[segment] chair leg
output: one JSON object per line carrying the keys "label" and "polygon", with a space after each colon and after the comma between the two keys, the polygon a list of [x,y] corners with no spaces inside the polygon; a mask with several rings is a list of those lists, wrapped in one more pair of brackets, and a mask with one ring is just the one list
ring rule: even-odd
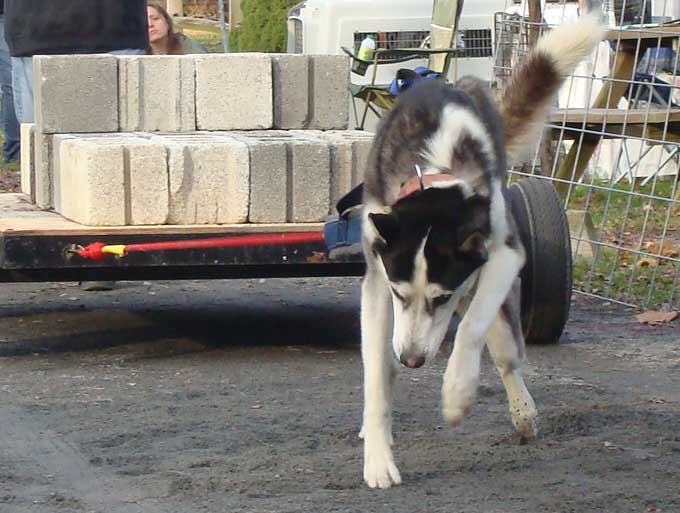
{"label": "chair leg", "polygon": [[360,126],[360,130],[364,130],[365,128],[365,124],[370,105],[372,93],[371,91],[368,91],[364,100],[365,104]]}
{"label": "chair leg", "polygon": [[640,185],[645,187],[649,181],[659,174],[665,165],[673,159],[679,153],[680,149],[676,147],[664,161],[658,166],[656,170],[642,181]]}
{"label": "chair leg", "polygon": [[[623,178],[631,174],[630,160],[628,154],[625,139],[621,139],[621,145],[614,166],[614,173],[617,173],[612,175],[612,184],[615,185],[619,183]],[[627,169],[622,173],[618,174],[619,167],[625,150]],[[630,177],[629,180],[630,183]]]}
{"label": "chair leg", "polygon": [[358,113],[356,105],[356,100],[353,96],[351,99],[355,122],[355,129],[360,129],[359,124]]}

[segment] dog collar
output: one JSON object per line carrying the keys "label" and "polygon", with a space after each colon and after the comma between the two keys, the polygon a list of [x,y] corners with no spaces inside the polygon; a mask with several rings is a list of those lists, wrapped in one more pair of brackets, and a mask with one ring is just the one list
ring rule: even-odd
{"label": "dog collar", "polygon": [[418,164],[414,164],[416,174],[418,177],[420,186],[420,190],[423,191],[425,189],[423,181],[423,175],[420,167]]}

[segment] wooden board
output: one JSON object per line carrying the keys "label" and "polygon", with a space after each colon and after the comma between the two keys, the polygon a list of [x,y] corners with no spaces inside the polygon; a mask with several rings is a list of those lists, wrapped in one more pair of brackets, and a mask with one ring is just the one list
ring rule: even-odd
{"label": "wooden board", "polygon": [[9,233],[13,235],[53,235],[57,236],[70,235],[121,235],[130,234],[139,235],[146,234],[153,235],[204,234],[220,234],[231,233],[238,234],[261,233],[299,232],[314,232],[323,230],[323,223],[250,224],[222,225],[164,225],[142,226],[117,226],[111,227],[85,226],[69,220],[54,212],[42,211],[28,201],[28,197],[22,194],[6,193],[0,193],[0,236]]}
{"label": "wooden board", "polygon": [[673,37],[678,37],[680,34],[680,25],[676,24],[667,24],[663,25],[660,25],[637,28],[611,29],[606,32],[605,39],[612,41],[623,40],[654,39]]}
{"label": "wooden board", "polygon": [[627,110],[621,109],[615,109],[595,108],[587,109],[581,108],[579,109],[558,109],[552,112],[549,119],[550,123],[556,124],[560,124],[564,123],[569,124],[579,123],[594,124],[621,124],[625,123],[630,124],[659,124],[669,122],[680,121],[680,109],[675,108],[670,110],[662,109],[631,109]]}

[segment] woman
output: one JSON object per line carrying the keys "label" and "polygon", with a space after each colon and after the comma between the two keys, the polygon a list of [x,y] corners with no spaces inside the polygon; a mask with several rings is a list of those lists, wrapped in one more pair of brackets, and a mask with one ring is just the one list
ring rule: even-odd
{"label": "woman", "polygon": [[147,54],[152,55],[176,55],[202,53],[207,53],[207,51],[203,46],[180,33],[175,32],[172,18],[162,6],[151,3],[147,5],[149,44],[147,50]]}

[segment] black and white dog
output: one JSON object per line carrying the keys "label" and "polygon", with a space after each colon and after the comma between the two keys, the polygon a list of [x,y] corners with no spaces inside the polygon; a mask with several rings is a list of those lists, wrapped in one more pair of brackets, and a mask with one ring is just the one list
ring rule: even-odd
{"label": "black and white dog", "polygon": [[[507,391],[512,421],[519,434],[535,438],[537,410],[520,374],[525,347],[519,319],[519,273],[526,257],[506,201],[506,167],[526,148],[537,141],[554,96],[565,78],[595,47],[604,34],[596,17],[584,16],[576,23],[559,27],[545,35],[515,73],[497,108],[482,81],[464,77],[453,86],[426,79],[404,92],[394,110],[385,118],[374,141],[365,178],[363,220],[363,245],[367,268],[362,290],[361,316],[364,375],[364,411],[361,435],[364,439],[364,479],[370,487],[387,488],[402,481],[392,454],[391,413],[392,387],[399,361],[409,368],[419,367],[436,355],[455,311],[463,315],[442,382],[442,408],[445,419],[452,425],[460,424],[476,398],[483,349],[486,344]],[[414,181],[415,170],[422,171],[422,179]]]}

